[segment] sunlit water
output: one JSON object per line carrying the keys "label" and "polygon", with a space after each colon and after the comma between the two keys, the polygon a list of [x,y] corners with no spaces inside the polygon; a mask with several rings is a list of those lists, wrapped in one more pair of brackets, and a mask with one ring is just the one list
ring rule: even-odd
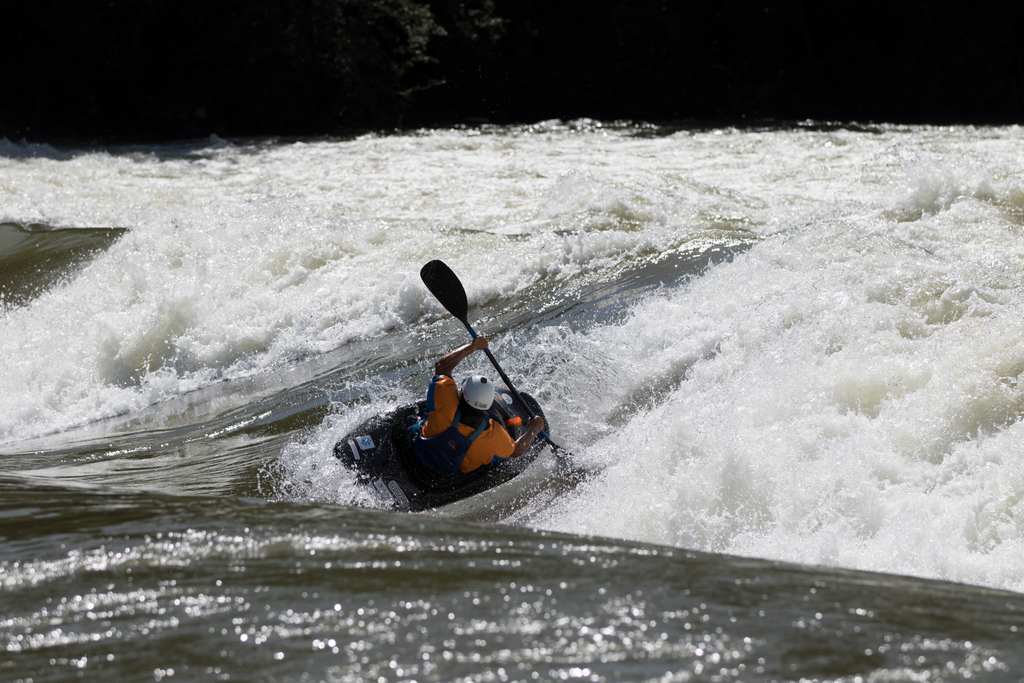
{"label": "sunlit water", "polygon": [[[1006,677],[1021,670],[1023,603],[1016,594],[920,580],[935,579],[1024,591],[1024,309],[1024,139],[1019,128],[912,128],[667,131],[648,126],[604,126],[584,121],[325,141],[232,143],[84,150],[0,142],[0,213],[10,282],[0,280],[0,469],[1,675],[48,681],[105,669],[126,675],[314,679],[667,679]],[[393,516],[332,459],[333,443],[361,420],[419,396],[436,357],[465,338],[417,280],[419,266],[439,256],[461,274],[478,325],[511,376],[543,402],[556,435],[594,475],[582,485],[561,485],[550,462],[539,462],[529,477],[434,514]],[[736,559],[733,555],[818,565],[819,569]],[[61,228],[93,228],[72,245]],[[837,568],[890,572],[918,579],[849,573]]]}

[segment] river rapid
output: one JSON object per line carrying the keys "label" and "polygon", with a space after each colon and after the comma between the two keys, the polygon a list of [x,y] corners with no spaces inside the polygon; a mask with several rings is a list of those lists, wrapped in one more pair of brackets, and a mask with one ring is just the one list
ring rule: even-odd
{"label": "river rapid", "polygon": [[[681,129],[583,120],[315,140],[204,141],[174,145],[66,149],[0,140],[0,678],[7,680],[465,680],[846,680],[850,681],[1021,680],[1024,664],[1024,135],[1019,128],[798,125],[775,129]],[[473,499],[421,515],[392,513],[333,458],[332,445],[362,420],[421,397],[435,360],[466,337],[418,281],[419,267],[432,258],[443,258],[465,282],[473,320],[510,376],[543,404],[555,436],[592,475],[583,481],[563,479],[551,458],[542,458],[521,478]],[[459,371],[489,370],[483,358],[472,358]]]}

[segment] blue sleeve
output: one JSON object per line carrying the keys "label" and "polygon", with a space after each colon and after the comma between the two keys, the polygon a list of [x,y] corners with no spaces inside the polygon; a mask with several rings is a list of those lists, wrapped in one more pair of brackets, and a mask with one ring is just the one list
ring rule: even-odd
{"label": "blue sleeve", "polygon": [[447,375],[435,375],[431,380],[427,391],[425,413],[429,414],[436,410],[435,399],[435,388],[438,381]]}

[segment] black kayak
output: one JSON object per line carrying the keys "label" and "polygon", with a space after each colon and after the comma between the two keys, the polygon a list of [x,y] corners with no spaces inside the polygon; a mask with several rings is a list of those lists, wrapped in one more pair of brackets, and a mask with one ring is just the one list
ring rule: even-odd
{"label": "black kayak", "polygon": [[[541,439],[519,457],[500,459],[460,478],[456,483],[440,482],[416,460],[413,443],[415,436],[410,428],[423,414],[425,400],[415,404],[404,406],[388,414],[375,417],[359,426],[335,445],[333,454],[349,469],[356,473],[359,482],[372,488],[379,498],[395,510],[418,511],[438,507],[475,495],[509,481],[525,470],[545,448]],[[498,390],[489,416],[505,425],[514,440],[524,432],[529,416],[507,391]],[[542,409],[528,393],[519,393],[535,415],[543,417]],[[521,418],[522,426],[511,426],[507,422],[516,417]]]}

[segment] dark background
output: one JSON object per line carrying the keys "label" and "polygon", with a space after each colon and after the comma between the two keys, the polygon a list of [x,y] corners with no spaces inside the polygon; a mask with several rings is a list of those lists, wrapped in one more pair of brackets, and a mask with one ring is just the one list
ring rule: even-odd
{"label": "dark background", "polygon": [[670,122],[711,121],[732,123],[803,120],[1006,123],[1024,121],[1024,5],[964,4],[948,9],[936,2],[697,3],[665,0],[615,0],[603,3],[568,0],[157,0],[2,0],[5,40],[0,56],[0,137],[35,140],[148,140],[220,135],[311,135],[414,126],[582,117]]}

